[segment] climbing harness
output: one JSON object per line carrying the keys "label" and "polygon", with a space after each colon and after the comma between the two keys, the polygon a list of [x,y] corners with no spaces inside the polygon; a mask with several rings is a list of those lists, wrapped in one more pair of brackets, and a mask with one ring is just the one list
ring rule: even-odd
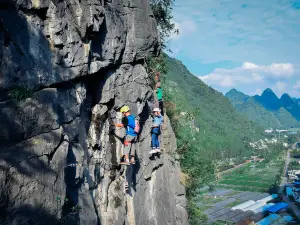
{"label": "climbing harness", "polygon": [[130,143],[134,143],[131,141],[126,141],[125,139],[124,144],[126,146],[128,146]]}

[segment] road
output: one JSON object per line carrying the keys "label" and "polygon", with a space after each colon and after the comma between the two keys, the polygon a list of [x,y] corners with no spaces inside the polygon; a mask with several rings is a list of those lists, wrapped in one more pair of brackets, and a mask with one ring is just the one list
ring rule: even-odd
{"label": "road", "polygon": [[241,167],[246,164],[250,162],[248,161],[247,161],[243,163],[235,166],[234,167],[227,170],[225,170],[221,172],[220,171],[220,175],[222,175],[226,173]]}
{"label": "road", "polygon": [[291,159],[290,158],[290,151],[292,150],[288,150],[285,162],[284,173],[281,181],[279,193],[283,193],[284,185],[288,183],[287,175],[288,167],[289,164]]}

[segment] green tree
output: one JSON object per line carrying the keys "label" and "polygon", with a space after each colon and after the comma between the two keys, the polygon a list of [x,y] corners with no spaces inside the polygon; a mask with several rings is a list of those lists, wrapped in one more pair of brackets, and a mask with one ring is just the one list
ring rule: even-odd
{"label": "green tree", "polygon": [[[175,25],[173,21],[172,11],[174,2],[174,0],[150,0],[150,5],[153,11],[153,14],[156,20],[159,32],[160,40],[160,45],[163,51],[167,47],[166,43],[168,38],[173,34],[179,34],[179,30],[175,28]],[[157,56],[152,56],[146,59],[147,70],[149,74],[152,79],[153,84],[155,83],[154,78],[157,73],[162,74],[166,74],[168,69],[165,56],[161,50]]]}
{"label": "green tree", "polygon": [[206,215],[200,210],[192,200],[191,199],[188,203],[188,215],[189,213],[190,224],[193,225],[206,224],[208,219]]}
{"label": "green tree", "polygon": [[167,38],[174,33],[179,33],[179,29],[175,29],[175,25],[172,19],[173,19],[172,12],[172,7],[174,3],[174,0],[150,0],[150,4],[152,8],[154,16],[156,20],[158,25],[158,29],[160,33],[161,43],[161,44],[164,49],[166,47],[165,43]]}

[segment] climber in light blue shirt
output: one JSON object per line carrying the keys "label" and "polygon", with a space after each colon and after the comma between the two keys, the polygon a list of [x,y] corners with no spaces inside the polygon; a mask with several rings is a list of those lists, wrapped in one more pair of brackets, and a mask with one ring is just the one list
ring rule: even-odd
{"label": "climber in light blue shirt", "polygon": [[161,126],[163,122],[164,122],[163,117],[160,112],[162,111],[158,108],[154,108],[153,111],[154,115],[152,129],[151,131],[152,135],[152,142],[151,146],[152,148],[150,152],[149,151],[150,156],[151,156],[156,153],[161,153],[159,140],[159,136],[161,133]]}

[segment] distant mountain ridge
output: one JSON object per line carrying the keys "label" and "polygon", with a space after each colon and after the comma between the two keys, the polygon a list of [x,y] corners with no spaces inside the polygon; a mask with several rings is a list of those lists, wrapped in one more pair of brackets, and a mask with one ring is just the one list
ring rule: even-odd
{"label": "distant mountain ridge", "polygon": [[283,128],[300,127],[300,99],[294,98],[287,94],[283,94],[280,99],[270,88],[267,88],[261,95],[249,96],[235,89],[230,90],[225,96],[229,99],[236,110],[248,117],[249,119],[257,122],[261,125],[266,128]]}

